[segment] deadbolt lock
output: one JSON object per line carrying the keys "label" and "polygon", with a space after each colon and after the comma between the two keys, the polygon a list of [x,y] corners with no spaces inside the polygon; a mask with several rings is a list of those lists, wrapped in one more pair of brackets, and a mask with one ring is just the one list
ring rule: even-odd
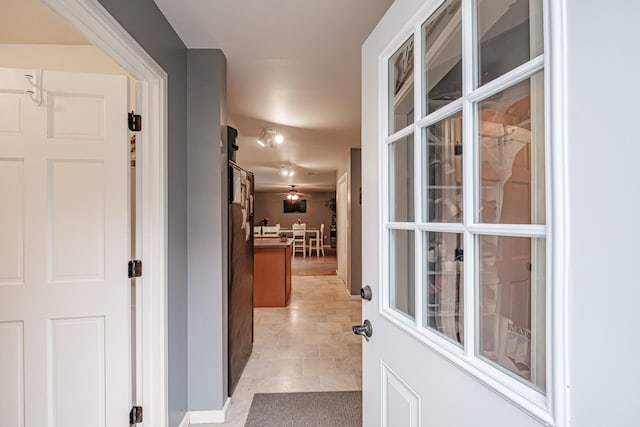
{"label": "deadbolt lock", "polygon": [[372,291],[370,286],[368,284],[361,288],[360,293],[360,295],[362,300],[371,301],[372,297]]}

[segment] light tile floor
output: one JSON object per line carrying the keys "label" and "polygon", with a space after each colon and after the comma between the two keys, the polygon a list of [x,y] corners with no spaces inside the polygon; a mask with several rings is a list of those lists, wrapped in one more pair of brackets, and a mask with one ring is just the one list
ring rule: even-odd
{"label": "light tile floor", "polygon": [[334,276],[293,276],[292,281],[292,291],[288,308],[258,308],[254,310],[254,342],[253,351],[232,398],[227,415],[228,421],[222,424],[201,424],[197,427],[207,427],[227,426],[240,427],[244,426],[254,393],[361,390],[361,337],[355,336],[350,327],[361,322],[361,303],[350,299],[341,280]]}

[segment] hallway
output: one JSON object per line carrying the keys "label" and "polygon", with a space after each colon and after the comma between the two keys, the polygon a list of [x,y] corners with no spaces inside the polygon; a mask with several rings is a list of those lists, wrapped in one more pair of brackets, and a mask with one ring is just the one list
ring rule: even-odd
{"label": "hallway", "polygon": [[341,280],[334,276],[292,276],[292,291],[288,308],[258,308],[254,310],[255,316],[253,353],[243,373],[233,397],[227,415],[228,422],[221,424],[211,424],[202,426],[229,426],[240,427],[244,424],[254,393],[361,390],[361,338],[351,333],[351,326],[361,322],[361,303],[350,299]]}

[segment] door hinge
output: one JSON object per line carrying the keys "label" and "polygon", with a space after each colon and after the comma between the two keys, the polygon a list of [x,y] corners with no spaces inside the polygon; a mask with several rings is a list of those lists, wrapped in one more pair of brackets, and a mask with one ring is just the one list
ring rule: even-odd
{"label": "door hinge", "polygon": [[128,277],[131,278],[141,277],[142,275],[142,261],[140,260],[130,260],[128,263]]}
{"label": "door hinge", "polygon": [[130,131],[137,132],[141,130],[141,115],[134,114],[132,110],[128,115],[128,127]]}
{"label": "door hinge", "polygon": [[143,407],[141,406],[133,406],[131,410],[129,415],[129,419],[130,425],[138,424],[143,422]]}

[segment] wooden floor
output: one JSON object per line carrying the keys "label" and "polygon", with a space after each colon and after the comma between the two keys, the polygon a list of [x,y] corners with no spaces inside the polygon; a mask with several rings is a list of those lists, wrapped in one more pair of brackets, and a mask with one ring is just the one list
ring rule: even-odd
{"label": "wooden floor", "polygon": [[[243,373],[230,404],[225,424],[199,424],[198,427],[230,426],[239,427],[244,425],[254,393],[267,393],[313,391],[338,391],[361,390],[361,338],[352,333],[351,326],[361,322],[361,304],[359,300],[351,300],[342,281],[336,276],[299,276],[292,277],[292,291],[289,306],[285,308],[254,308],[254,345],[252,355]],[[305,261],[295,260],[301,267],[307,264],[330,264],[319,260],[312,261],[308,256]]]}
{"label": "wooden floor", "polygon": [[308,254],[304,257],[299,253],[294,257],[292,257],[292,275],[297,276],[327,276],[336,275],[337,266],[336,249],[334,248],[325,247],[325,256],[317,256],[315,250],[313,251],[313,255],[309,256]]}

